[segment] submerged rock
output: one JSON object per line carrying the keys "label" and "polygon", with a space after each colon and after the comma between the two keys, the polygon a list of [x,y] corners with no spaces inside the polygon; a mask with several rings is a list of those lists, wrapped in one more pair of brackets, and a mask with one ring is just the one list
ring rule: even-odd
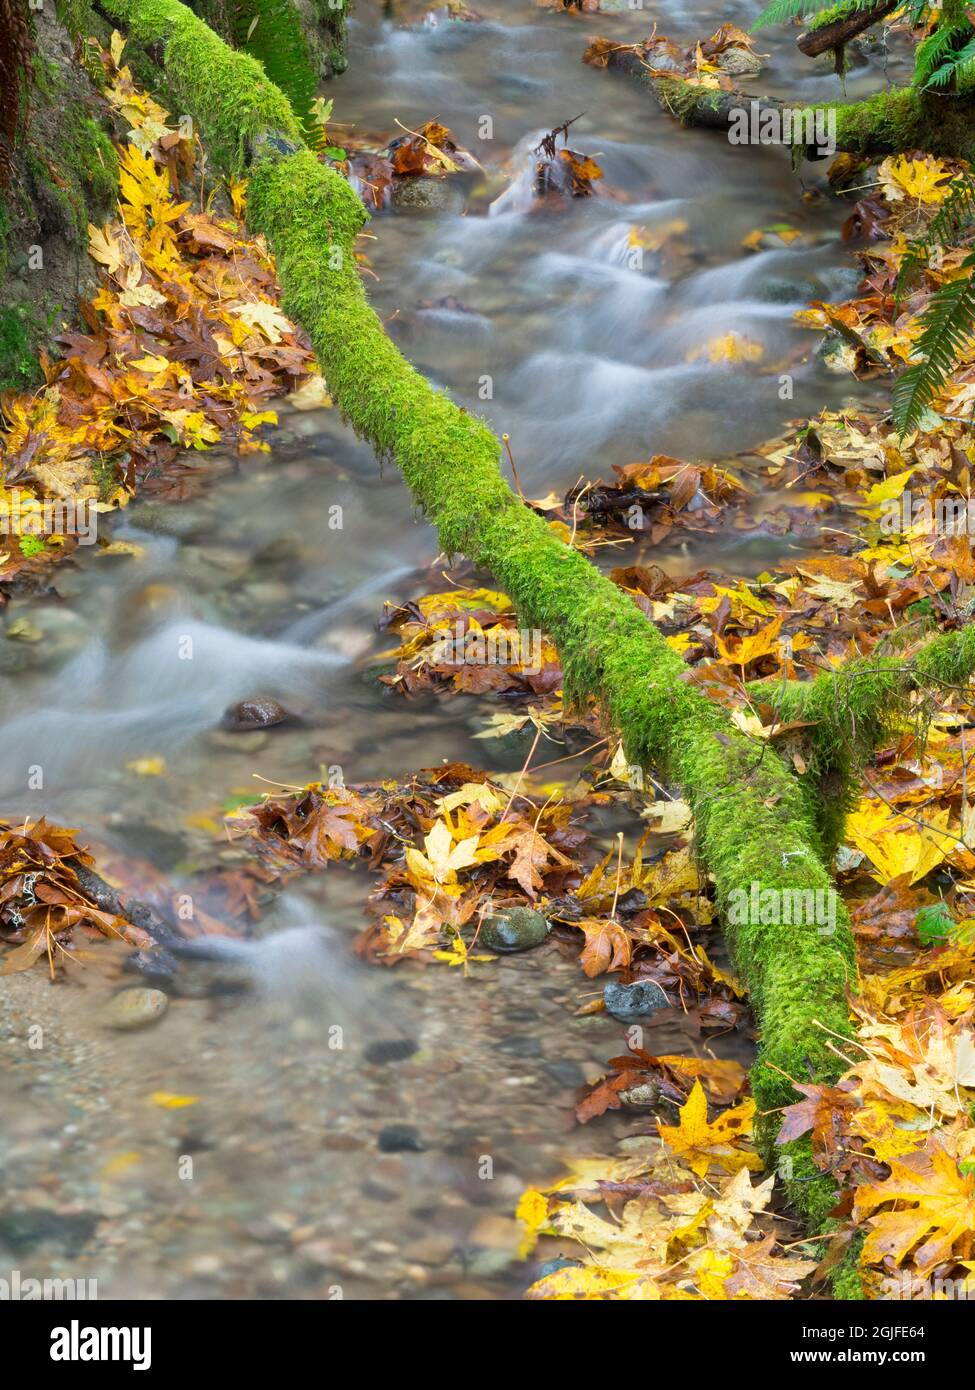
{"label": "submerged rock", "polygon": [[650,981],[638,981],[628,984],[624,984],[617,981],[609,981],[604,988],[603,995],[606,1011],[622,1021],[629,1021],[649,1016],[662,1009],[670,1007],[667,995],[659,985]]}
{"label": "submerged rock", "polygon": [[243,732],[275,726],[292,718],[291,713],[277,701],[267,697],[250,698],[230,706],[225,710],[222,721],[222,727],[229,732]]}
{"label": "submerged rock", "polygon": [[394,1124],[384,1127],[378,1137],[378,1148],[385,1153],[412,1152],[424,1152],[426,1147],[418,1130],[415,1126],[404,1124]]}
{"label": "submerged rock", "polygon": [[761,58],[756,54],[745,48],[732,46],[719,53],[714,60],[716,66],[722,71],[731,76],[750,76],[759,73],[763,66]]}
{"label": "submerged rock", "polygon": [[157,1021],[166,1011],[169,1005],[169,998],[161,990],[146,988],[130,988],[122,991],[114,996],[108,1004],[105,1014],[105,1021],[110,1028],[126,1031],[145,1027]]}
{"label": "submerged rock", "polygon": [[515,907],[485,918],[478,936],[478,944],[489,950],[505,953],[525,950],[540,945],[546,938],[548,927],[547,919],[540,913],[526,907]]}
{"label": "submerged rock", "polygon": [[391,187],[391,198],[394,208],[444,212],[459,212],[463,206],[464,196],[461,189],[451,185],[448,177],[420,175],[403,175],[393,179]]}

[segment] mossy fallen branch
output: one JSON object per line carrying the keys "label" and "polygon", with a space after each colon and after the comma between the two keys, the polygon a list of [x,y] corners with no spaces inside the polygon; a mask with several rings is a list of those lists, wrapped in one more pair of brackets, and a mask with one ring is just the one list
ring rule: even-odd
{"label": "mossy fallen branch", "polygon": [[[654,765],[682,788],[694,811],[699,854],[713,880],[736,971],[748,989],[761,1029],[761,1054],[752,1076],[766,1154],[779,1165],[791,1200],[813,1230],[820,1230],[835,1200],[835,1182],[815,1169],[807,1140],[797,1141],[783,1153],[773,1143],[778,1108],[796,1099],[790,1079],[835,1078],[842,1067],[831,1042],[850,1034],[846,995],[856,978],[853,943],[846,914],[832,892],[812,803],[777,754],[742,735],[721,708],[696,689],[684,661],[624,594],[517,498],[501,475],[499,442],[486,426],[438,392],[402,358],[367,301],[354,256],[355,241],[368,216],[347,182],[302,146],[293,119],[281,120],[279,94],[244,56],[230,52],[176,0],[104,0],[143,41],[150,34],[163,45],[167,70],[175,61],[183,100],[207,136],[212,127],[233,166],[249,151],[248,223],[266,236],[276,260],[285,309],[310,334],[331,391],[345,416],[381,457],[395,461],[449,554],[461,552],[492,574],[515,602],[521,623],[550,633],[562,657],[568,698],[594,697],[622,736],[630,762]],[[831,895],[836,917],[827,929],[815,921],[754,921],[729,906],[758,889],[782,900],[795,894]],[[236,106],[242,84],[249,87],[245,108]]]}
{"label": "mossy fallen branch", "polygon": [[943,157],[975,159],[975,104],[971,97],[919,91],[915,88],[892,88],[855,102],[797,103],[761,95],[705,88],[676,77],[655,77],[630,49],[609,54],[608,68],[641,78],[663,109],[686,125],[727,131],[757,102],[758,111],[791,112],[791,129],[806,129],[805,112],[813,122],[816,112],[835,113],[835,149],[855,154],[882,155],[918,149]]}
{"label": "mossy fallen branch", "polygon": [[923,741],[930,712],[930,702],[916,699],[917,693],[964,688],[975,673],[975,625],[968,625],[955,632],[940,634],[912,655],[882,654],[861,659],[807,681],[765,681],[749,683],[748,692],[752,699],[772,705],[778,724],[806,723],[804,757],[806,768],[801,779],[818,811],[817,817],[821,838],[829,851],[841,840],[845,815],[857,801],[867,765],[876,751],[911,721]]}

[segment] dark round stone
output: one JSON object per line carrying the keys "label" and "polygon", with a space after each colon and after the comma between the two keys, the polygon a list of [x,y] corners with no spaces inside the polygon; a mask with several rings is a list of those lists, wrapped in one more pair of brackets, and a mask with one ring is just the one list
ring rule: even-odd
{"label": "dark round stone", "polygon": [[670,1002],[666,994],[660,986],[650,981],[638,981],[628,984],[624,984],[617,981],[610,981],[604,987],[603,995],[606,1011],[622,1021],[630,1021],[651,1015],[662,1009],[670,1007]]}
{"label": "dark round stone", "polygon": [[378,1137],[378,1147],[381,1152],[389,1153],[406,1152],[425,1152],[425,1146],[419,1132],[415,1126],[404,1124],[393,1124],[383,1128]]}
{"label": "dark round stone", "polygon": [[365,1050],[364,1056],[367,1063],[378,1065],[405,1060],[414,1054],[417,1050],[417,1044],[409,1039],[382,1039],[370,1044]]}
{"label": "dark round stone", "polygon": [[289,711],[273,698],[259,697],[242,701],[226,709],[223,716],[222,725],[228,731],[241,732],[270,727],[284,722],[291,718]]}

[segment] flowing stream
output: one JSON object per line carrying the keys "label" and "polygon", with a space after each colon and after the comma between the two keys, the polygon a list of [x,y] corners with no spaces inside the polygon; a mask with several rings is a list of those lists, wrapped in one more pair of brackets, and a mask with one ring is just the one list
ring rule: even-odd
{"label": "flowing stream", "polygon": [[[259,928],[281,948],[261,958],[255,993],[175,998],[161,1022],[140,1033],[109,1032],[103,1016],[118,979],[115,947],[67,984],[50,985],[43,967],[2,980],[0,1261],[33,1276],[96,1277],[100,1296],[474,1298],[515,1297],[533,1275],[518,1259],[513,1208],[523,1187],[557,1177],[563,1157],[604,1149],[639,1122],[615,1117],[582,1131],[571,1120],[575,1094],[621,1049],[622,1026],[604,1015],[575,1016],[596,988],[554,945],[473,972],[368,969],[350,955],[371,878],[335,865],[282,895]],[[679,1],[613,15],[552,14],[523,0],[478,0],[483,22],[402,28],[369,0],[358,0],[347,75],[331,87],[336,118],[383,143],[437,116],[485,169],[448,185],[443,207],[383,213],[368,244],[373,302],[409,359],[510,438],[523,487],[536,496],[660,452],[687,459],[735,456],[848,389],[823,368],[791,313],[810,297],[838,297],[851,285],[851,257],[838,241],[839,211],[827,198],[808,199],[780,148],[735,149],[716,134],[683,130],[661,114],[635,81],[583,66],[580,51],[597,32],[630,43],[657,28],[688,44],[730,19],[747,26],[758,6],[728,3],[710,17]],[[444,561],[394,469],[383,470],[333,411],[284,412],[269,455],[195,458],[206,481],[185,499],[134,502],[113,534],[142,548],[125,559],[82,548],[51,596],[12,604],[4,621],[27,620],[29,640],[0,637],[0,806],[13,818],[45,816],[78,829],[114,861],[177,885],[199,865],[234,864],[238,851],[213,839],[212,824],[226,806],[274,781],[301,785],[337,764],[348,782],[403,775],[450,758],[511,771],[522,751],[475,738],[493,707],[477,697],[403,702],[371,679],[368,665],[392,644],[375,628],[384,602],[417,596],[439,582]],[[604,168],[597,196],[552,213],[530,206],[531,151],[546,131],[575,116],[570,143]],[[757,573],[783,542],[697,538],[625,559]],[[762,87],[807,98],[839,94],[827,69],[798,59],[788,30],[758,45],[772,54]],[[275,696],[301,719],[270,730],[230,736],[218,726],[228,704],[256,694]],[[708,1045],[674,1009],[656,1017],[646,1043],[654,1052],[699,1052]],[[762,348],[758,364],[689,360],[708,341],[731,332]],[[378,1135],[394,1124],[414,1125],[423,1149],[381,1153]],[[786,224],[802,237],[749,252],[741,244],[753,230]],[[851,96],[884,82],[882,54],[846,80]],[[630,264],[631,230],[664,248]],[[165,759],[163,774],[143,777],[126,765],[142,758]],[[177,1109],[152,1102],[157,1092],[199,1099]],[[328,528],[331,505],[342,506],[343,529]],[[780,374],[793,377],[793,399],[781,399]]]}

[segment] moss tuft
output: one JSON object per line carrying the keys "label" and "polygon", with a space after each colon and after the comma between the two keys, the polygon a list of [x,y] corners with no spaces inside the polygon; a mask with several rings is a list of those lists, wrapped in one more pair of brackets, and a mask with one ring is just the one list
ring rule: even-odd
{"label": "moss tuft", "polygon": [[102,8],[124,23],[141,44],[163,44],[168,88],[175,115],[192,114],[203,136],[211,159],[229,172],[239,173],[245,164],[249,144],[266,130],[277,131],[300,144],[302,131],[285,95],[269,82],[260,63],[251,55],[235,52],[178,0],[104,0]]}

